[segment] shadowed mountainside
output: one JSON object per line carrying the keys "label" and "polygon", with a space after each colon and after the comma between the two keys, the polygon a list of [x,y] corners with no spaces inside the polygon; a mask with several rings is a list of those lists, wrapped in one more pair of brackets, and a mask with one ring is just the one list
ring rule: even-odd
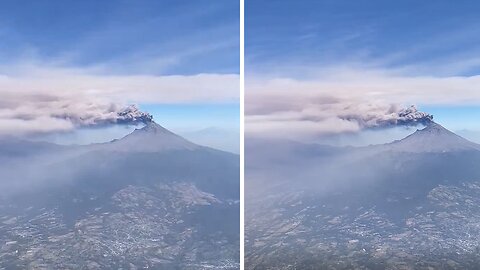
{"label": "shadowed mountainside", "polygon": [[479,227],[480,213],[477,202],[480,194],[480,155],[479,146],[447,130],[437,123],[433,123],[401,140],[387,144],[364,147],[336,147],[317,145],[308,145],[296,142],[282,142],[252,141],[250,146],[247,138],[246,177],[246,263],[247,269],[350,269],[477,269],[480,265]]}
{"label": "shadowed mountainside", "polygon": [[159,269],[238,269],[239,260],[239,157],[233,154],[194,144],[154,123],[150,122],[144,128],[136,130],[123,138],[107,143],[82,146],[60,146],[52,144],[21,141],[0,143],[0,157],[8,162],[0,166],[1,186],[4,191],[0,196],[0,268],[13,269],[120,269],[150,268]]}

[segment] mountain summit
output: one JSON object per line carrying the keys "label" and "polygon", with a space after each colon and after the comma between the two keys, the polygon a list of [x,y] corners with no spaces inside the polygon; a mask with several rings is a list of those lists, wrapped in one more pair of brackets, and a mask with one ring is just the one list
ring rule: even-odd
{"label": "mountain summit", "polygon": [[387,144],[393,151],[410,152],[446,152],[457,151],[476,150],[480,150],[480,145],[472,142],[450,131],[432,120],[424,129],[418,130],[403,139]]}
{"label": "mountain summit", "polygon": [[122,138],[106,144],[110,150],[133,152],[157,152],[169,150],[193,150],[201,147],[170,131],[153,121],[145,123],[147,125],[140,129],[136,129],[131,133]]}
{"label": "mountain summit", "polygon": [[155,134],[159,133],[174,134],[168,130],[160,125],[153,121],[149,121],[151,122],[147,122],[145,126],[143,128],[139,129],[134,129],[136,130],[132,132],[134,133],[138,133],[141,132],[145,133],[146,132],[151,133],[155,133]]}

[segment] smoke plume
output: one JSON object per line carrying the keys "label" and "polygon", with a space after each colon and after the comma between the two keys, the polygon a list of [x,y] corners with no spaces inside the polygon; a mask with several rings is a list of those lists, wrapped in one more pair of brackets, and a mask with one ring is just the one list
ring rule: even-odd
{"label": "smoke plume", "polygon": [[116,124],[129,125],[135,125],[152,121],[153,117],[148,113],[140,111],[136,105],[121,105],[86,96],[76,95],[56,95],[21,93],[11,93],[5,92],[3,98],[0,102],[0,135],[24,135],[68,131],[85,127],[99,127]]}
{"label": "smoke plume", "polygon": [[149,113],[140,111],[136,105],[130,105],[122,107],[114,104],[98,106],[95,111],[91,111],[79,114],[68,112],[58,115],[52,115],[54,117],[71,121],[75,126],[80,127],[91,126],[89,127],[102,126],[112,124],[136,125],[142,123],[147,123],[153,121],[153,116]]}
{"label": "smoke plume", "polygon": [[349,121],[353,121],[357,122],[362,129],[375,128],[381,128],[399,126],[409,126],[426,125],[433,121],[433,116],[425,112],[418,111],[415,105],[410,106],[405,108],[400,108],[396,105],[390,105],[389,109],[383,113],[380,109],[380,111],[376,111],[372,113],[361,114],[361,110],[354,114],[344,115],[340,114],[339,118]]}
{"label": "smoke plume", "polygon": [[419,111],[414,105],[405,106],[378,101],[368,101],[353,98],[349,99],[330,96],[274,95],[263,96],[255,95],[251,98],[246,100],[246,132],[251,135],[271,136],[284,138],[297,139],[305,137],[315,137],[346,133],[355,133],[363,130],[387,128],[401,126],[409,126],[426,125],[433,120],[433,116],[425,112]]}

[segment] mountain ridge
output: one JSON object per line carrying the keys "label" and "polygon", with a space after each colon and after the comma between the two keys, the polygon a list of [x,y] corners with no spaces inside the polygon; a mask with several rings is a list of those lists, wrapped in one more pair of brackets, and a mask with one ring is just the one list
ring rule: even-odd
{"label": "mountain ridge", "polygon": [[332,149],[351,151],[357,150],[390,151],[398,152],[429,153],[437,153],[453,151],[459,151],[480,150],[480,144],[475,143],[447,129],[438,123],[432,121],[422,129],[418,129],[411,134],[401,139],[381,144],[373,144],[362,146],[354,146],[350,145],[344,146],[340,146],[318,143],[306,143],[298,141],[290,140],[258,138],[250,138],[246,143],[246,148],[253,148],[260,147],[267,144],[273,144],[280,148],[285,148],[285,144],[291,148],[304,148],[308,147],[311,149]]}
{"label": "mountain ridge", "polygon": [[119,151],[148,152],[155,152],[169,150],[194,150],[202,147],[202,146],[195,144],[180,136],[172,132],[153,121],[146,124],[143,128],[137,129],[125,136],[119,139],[113,140],[107,143],[99,144],[102,147],[106,147],[112,150]]}
{"label": "mountain ridge", "polygon": [[480,145],[470,141],[445,128],[439,124],[433,121],[422,129],[418,129],[413,133],[400,140],[385,144],[390,150],[404,152],[412,152],[416,153],[423,152],[429,152],[433,153],[457,151],[480,150]]}

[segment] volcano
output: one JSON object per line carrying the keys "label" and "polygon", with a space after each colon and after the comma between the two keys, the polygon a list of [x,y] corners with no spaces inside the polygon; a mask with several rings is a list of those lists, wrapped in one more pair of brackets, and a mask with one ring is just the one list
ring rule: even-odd
{"label": "volcano", "polygon": [[424,128],[400,140],[385,144],[362,147],[328,147],[314,144],[288,143],[288,147],[278,147],[279,141],[257,143],[247,153],[245,189],[248,196],[245,203],[246,269],[379,269],[480,269],[480,178],[480,149],[478,145],[465,139],[446,129],[437,123],[431,122]]}
{"label": "volcano", "polygon": [[414,133],[401,140],[388,144],[391,149],[395,151],[412,152],[430,152],[434,153],[443,152],[480,150],[480,145],[472,142],[448,130],[439,124],[432,121],[423,129],[415,131]]}
{"label": "volcano", "polygon": [[15,140],[13,144],[7,141],[0,143],[0,187],[4,192],[0,196],[0,269],[224,269],[239,269],[239,156],[195,144],[151,121],[143,127],[120,139],[105,143],[81,146],[58,146],[53,144]]}
{"label": "volcano", "polygon": [[201,147],[170,131],[153,121],[147,123],[142,129],[136,129],[130,134],[120,139],[102,145],[106,149],[114,151],[146,152],[157,152],[175,150],[191,150],[200,149]]}

